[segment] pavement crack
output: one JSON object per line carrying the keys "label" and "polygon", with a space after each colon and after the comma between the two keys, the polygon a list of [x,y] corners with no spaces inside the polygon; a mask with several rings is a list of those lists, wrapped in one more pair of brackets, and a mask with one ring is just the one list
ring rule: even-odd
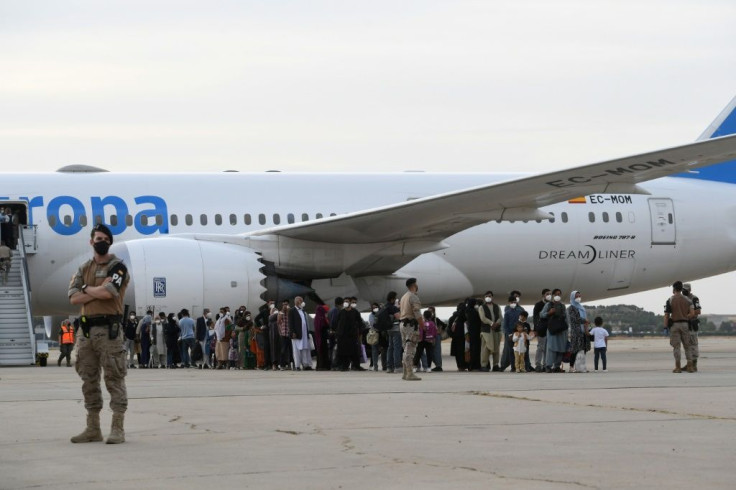
{"label": "pavement crack", "polygon": [[627,407],[591,403],[583,404],[572,402],[548,400],[508,394],[479,391],[471,391],[467,393],[476,396],[483,396],[495,398],[508,399],[569,406],[580,407],[586,407],[627,411],[646,413],[651,413],[709,420],[736,421],[736,417],[726,417],[692,413],[684,413],[662,409]]}

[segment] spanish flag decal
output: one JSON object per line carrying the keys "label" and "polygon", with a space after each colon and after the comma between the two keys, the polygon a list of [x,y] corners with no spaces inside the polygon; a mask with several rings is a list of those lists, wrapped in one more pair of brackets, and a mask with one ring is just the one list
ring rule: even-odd
{"label": "spanish flag decal", "polygon": [[578,197],[567,201],[569,202],[567,203],[574,204],[586,204],[587,202],[585,197]]}

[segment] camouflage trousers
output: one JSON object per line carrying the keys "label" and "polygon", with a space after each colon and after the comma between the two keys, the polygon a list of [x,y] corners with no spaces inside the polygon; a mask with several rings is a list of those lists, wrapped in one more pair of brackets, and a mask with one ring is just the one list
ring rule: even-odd
{"label": "camouflage trousers", "polygon": [[81,332],[77,337],[77,361],[75,365],[76,370],[83,382],[82,389],[86,409],[91,412],[100,412],[103,407],[103,400],[100,383],[102,370],[104,370],[104,381],[111,398],[110,407],[113,412],[125,413],[128,403],[125,377],[127,373],[126,356],[126,350],[124,346],[122,328],[118,327],[119,333],[117,339],[109,339],[108,326],[96,326],[90,328],[90,335],[87,339]]}
{"label": "camouflage trousers", "polygon": [[690,348],[691,356],[693,360],[697,360],[699,357],[698,334],[698,332],[692,330],[689,332],[690,340]]}
{"label": "camouflage trousers", "polygon": [[673,348],[673,353],[675,360],[679,362],[681,359],[681,350],[680,343],[683,347],[685,352],[686,360],[691,362],[692,358],[692,352],[691,347],[690,334],[687,322],[677,322],[670,329],[670,344]]}
{"label": "camouflage trousers", "polygon": [[402,324],[400,328],[402,340],[402,344],[404,348],[402,361],[405,366],[413,366],[413,361],[416,351],[420,335],[418,330],[417,330],[412,326]]}

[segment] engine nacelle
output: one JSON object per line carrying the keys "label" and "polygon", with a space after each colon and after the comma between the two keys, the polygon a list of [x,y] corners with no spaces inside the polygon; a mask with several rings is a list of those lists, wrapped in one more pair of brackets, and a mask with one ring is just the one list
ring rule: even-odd
{"label": "engine nacelle", "polygon": [[263,303],[262,294],[266,290],[261,281],[266,277],[261,271],[262,266],[257,253],[250,249],[234,244],[195,240],[190,238],[162,237],[128,241],[113,245],[111,252],[123,259],[129,269],[131,278],[124,301],[141,316],[149,308],[156,312],[177,312],[186,307],[193,316],[201,314],[202,309],[206,307],[216,312],[219,307],[227,305],[234,309],[240,305],[247,305],[253,312]]}

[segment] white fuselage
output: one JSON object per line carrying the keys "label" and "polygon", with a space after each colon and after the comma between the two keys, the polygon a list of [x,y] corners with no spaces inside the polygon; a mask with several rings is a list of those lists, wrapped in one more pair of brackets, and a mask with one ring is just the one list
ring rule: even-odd
{"label": "white fuselage", "polygon": [[[586,299],[592,300],[651,289],[679,280],[690,280],[736,270],[736,204],[733,198],[733,185],[692,179],[663,178],[640,185],[651,195],[591,195],[581,203],[561,203],[543,208],[555,216],[555,221],[491,222],[470,228],[444,240],[449,247],[417,257],[390,277],[351,278],[349,282],[363,301],[382,300],[389,288],[396,289],[404,277],[417,276],[424,304],[448,305],[469,296],[493,290],[503,303],[509,290],[522,290],[527,297],[536,297],[543,287],[585,290]],[[27,203],[29,225],[36,225],[37,252],[28,256],[34,315],[75,313],[67,298],[68,281],[76,268],[90,255],[89,234],[96,213],[114,229],[116,244],[132,240],[195,234],[238,235],[260,229],[372,208],[517,177],[513,175],[399,173],[395,174],[293,174],[271,173],[172,174],[59,173],[55,174],[5,174],[0,202]],[[315,272],[311,285],[324,300],[339,294],[342,283]],[[167,266],[185,278],[187,263],[171,245]],[[153,298],[135,299],[137,310],[156,302]],[[167,308],[192,307],[188,304],[175,305],[168,302]],[[241,301],[255,301],[254,296]]]}

